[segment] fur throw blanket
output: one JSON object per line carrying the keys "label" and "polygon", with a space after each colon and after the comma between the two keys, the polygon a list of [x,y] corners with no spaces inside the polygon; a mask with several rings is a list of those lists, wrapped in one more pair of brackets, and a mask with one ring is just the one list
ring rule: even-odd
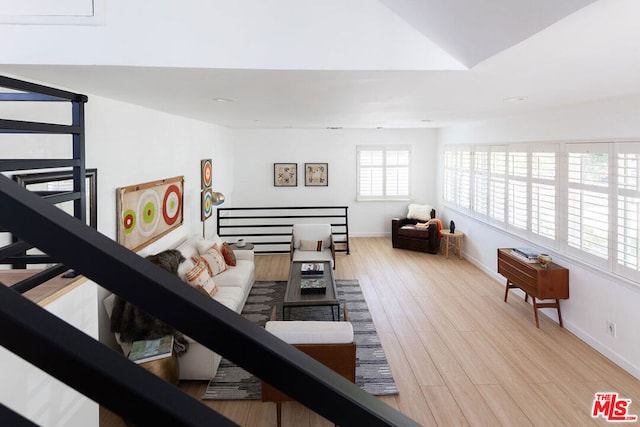
{"label": "fur throw blanket", "polygon": [[[138,340],[155,339],[168,335],[174,335],[174,350],[179,357],[186,352],[188,348],[188,343],[183,334],[164,322],[154,317],[120,297],[116,295],[110,323],[111,331],[120,334],[120,341],[131,342]],[[178,267],[185,259],[179,251],[175,250],[167,250],[155,255],[148,256],[146,259],[177,276]]]}

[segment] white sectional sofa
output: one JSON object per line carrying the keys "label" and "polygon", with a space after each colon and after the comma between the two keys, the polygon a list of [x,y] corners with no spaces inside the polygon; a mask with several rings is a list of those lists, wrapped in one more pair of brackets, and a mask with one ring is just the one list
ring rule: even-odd
{"label": "white sectional sofa", "polygon": [[[247,298],[255,279],[254,250],[238,250],[234,251],[236,258],[236,265],[213,277],[217,287],[217,291],[213,296],[213,298],[235,312],[240,313],[245,304]],[[206,347],[188,338],[189,342],[189,350],[179,359],[180,371],[180,379],[201,380],[208,380],[214,377],[219,365],[221,357]],[[205,240],[200,237],[193,237],[181,244],[177,248],[187,260],[198,254],[198,247],[206,246],[210,247],[215,242],[222,243],[216,235],[213,240]]]}
{"label": "white sectional sofa", "polygon": [[[237,313],[241,312],[255,279],[254,250],[237,250],[233,252],[236,258],[236,266],[230,266],[224,271],[218,274],[213,278],[217,288],[212,298]],[[189,350],[179,358],[180,379],[193,380],[208,380],[214,377],[216,373],[221,360],[221,356],[186,336],[189,343]],[[177,248],[187,260],[199,255],[199,250],[210,248],[215,243],[222,245],[221,239],[216,236],[206,240],[201,237],[195,236],[189,238],[180,244]],[[110,317],[116,295],[112,294],[103,301],[107,312]],[[122,348],[123,352],[127,354],[132,343],[120,342],[116,333],[116,339]]]}

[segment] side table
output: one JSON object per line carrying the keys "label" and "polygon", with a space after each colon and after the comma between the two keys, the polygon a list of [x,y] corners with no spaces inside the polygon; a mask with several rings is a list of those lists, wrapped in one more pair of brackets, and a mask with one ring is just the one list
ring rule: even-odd
{"label": "side table", "polygon": [[444,248],[441,247],[441,251],[445,251],[445,256],[448,260],[449,251],[449,247],[451,246],[454,254],[457,252],[460,259],[462,259],[461,246],[464,233],[457,231],[451,234],[449,229],[442,229],[441,232],[443,240]]}
{"label": "side table", "polygon": [[139,365],[168,382],[174,385],[178,384],[179,376],[179,366],[178,357],[174,352],[171,356],[146,362],[140,363]]}
{"label": "side table", "polygon": [[230,248],[235,251],[238,250],[250,250],[254,249],[254,244],[252,243],[245,243],[245,245],[241,247],[239,247],[234,243],[229,245]]}

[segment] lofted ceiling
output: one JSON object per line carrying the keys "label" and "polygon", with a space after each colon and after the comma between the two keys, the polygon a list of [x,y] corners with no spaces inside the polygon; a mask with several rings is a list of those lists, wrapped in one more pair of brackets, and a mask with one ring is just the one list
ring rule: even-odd
{"label": "lofted ceiling", "polygon": [[[278,45],[272,40],[251,40],[263,51],[267,48],[274,51],[269,60],[251,55],[249,59],[237,55],[223,63],[215,64],[200,63],[186,56],[171,64],[162,64],[141,52],[139,57],[125,61],[120,58],[99,63],[101,50],[84,63],[45,57],[46,63],[7,58],[0,49],[0,73],[85,93],[105,97],[233,128],[414,128],[437,127],[613,98],[640,95],[640,41],[640,3],[635,0],[487,0],[481,1],[459,0],[380,0],[378,5],[387,11],[375,10],[375,26],[356,26],[344,19],[337,23],[328,10],[322,28],[331,23],[344,40],[344,52],[338,39],[314,44],[311,37],[304,52],[289,38],[282,42],[282,59],[278,62]],[[400,45],[387,50],[382,39],[375,42],[381,46],[379,55],[362,41],[373,36],[366,32],[379,27],[381,15],[391,22],[382,38],[396,37],[417,42]],[[350,28],[358,28],[358,34],[350,36],[344,32]],[[301,38],[309,36],[301,24]],[[290,9],[286,19],[295,19]]]}

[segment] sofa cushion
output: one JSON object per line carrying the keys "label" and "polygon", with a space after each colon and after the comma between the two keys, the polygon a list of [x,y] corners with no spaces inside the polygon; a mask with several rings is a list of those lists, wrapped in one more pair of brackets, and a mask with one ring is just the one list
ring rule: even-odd
{"label": "sofa cushion", "polygon": [[323,241],[321,240],[301,240],[300,243],[300,248],[298,248],[302,251],[314,251],[321,252],[323,249]]}
{"label": "sofa cushion", "polygon": [[412,224],[408,224],[401,227],[398,231],[398,235],[403,237],[424,238],[429,238],[429,228],[418,228]]}
{"label": "sofa cushion", "polygon": [[200,239],[196,241],[196,247],[199,254],[205,253],[211,248],[217,245],[220,249],[224,243],[216,234],[210,239]]}
{"label": "sofa cushion", "polygon": [[215,245],[204,253],[199,256],[206,264],[212,277],[216,276],[223,272],[227,269],[227,265],[225,261],[223,256],[217,248],[217,245]]}
{"label": "sofa cushion", "polygon": [[331,247],[331,235],[332,233],[330,224],[295,224],[293,228],[293,235],[294,239],[293,244],[295,249],[300,249],[301,240],[313,240],[317,242],[318,238],[322,238],[324,247]]}
{"label": "sofa cushion", "polygon": [[266,330],[289,344],[337,344],[350,343],[354,341],[354,334],[352,324],[348,322],[312,321],[269,321],[264,325]]}
{"label": "sofa cushion", "polygon": [[431,212],[433,208],[432,206],[424,204],[409,204],[407,218],[412,219],[416,219],[422,221],[428,221],[431,217]]}
{"label": "sofa cushion", "polygon": [[231,266],[235,266],[236,264],[236,257],[234,252],[228,244],[227,242],[224,242],[221,249],[221,252],[224,258],[227,265]]}
{"label": "sofa cushion", "polygon": [[292,261],[308,261],[312,262],[325,261],[333,262],[333,258],[332,253],[330,249],[325,249],[321,252],[313,251],[294,251]]}
{"label": "sofa cushion", "polygon": [[197,259],[193,258],[194,267],[185,273],[185,280],[192,286],[208,295],[213,296],[217,291],[216,283],[211,276],[207,265],[201,257]]}
{"label": "sofa cushion", "polygon": [[240,313],[242,309],[242,305],[245,301],[243,292],[241,288],[237,287],[223,287],[221,286],[213,297],[217,301],[224,305],[226,307],[238,313]]}

